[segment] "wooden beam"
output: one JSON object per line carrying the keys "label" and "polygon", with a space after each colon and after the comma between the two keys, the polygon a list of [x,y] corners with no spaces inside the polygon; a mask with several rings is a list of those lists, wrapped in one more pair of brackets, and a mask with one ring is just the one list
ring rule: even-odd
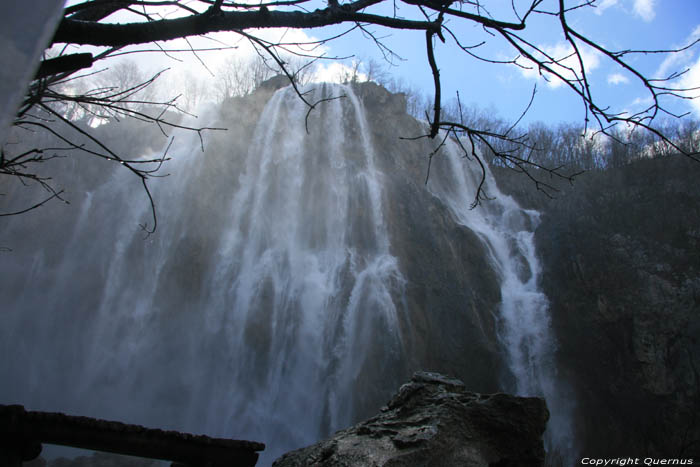
{"label": "wooden beam", "polygon": [[258,458],[258,451],[262,451],[265,447],[263,443],[209,437],[178,432],[147,428],[140,426],[85,417],[71,416],[59,413],[25,411],[23,406],[18,405],[10,406],[0,405],[0,453],[3,445],[9,446],[25,460],[30,460],[38,456],[40,449],[36,451],[36,444],[46,443],[155,459],[167,460],[186,465],[209,465],[213,467],[254,467]]}

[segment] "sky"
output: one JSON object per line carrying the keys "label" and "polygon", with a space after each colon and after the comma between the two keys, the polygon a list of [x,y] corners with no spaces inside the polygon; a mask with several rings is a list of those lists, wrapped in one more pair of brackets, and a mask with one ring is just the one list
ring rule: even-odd
{"label": "sky", "polygon": [[[509,64],[491,64],[470,58],[448,35],[446,44],[437,43],[436,55],[442,81],[443,102],[453,98],[459,93],[462,103],[511,121],[517,119],[525,108],[536,84],[536,96],[533,104],[523,120],[524,124],[539,121],[549,124],[561,122],[582,122],[585,114],[580,100],[556,78],[547,81],[533,69],[525,69]],[[656,50],[683,47],[700,37],[700,0],[597,0],[595,8],[582,8],[569,14],[569,23],[577,30],[612,50],[635,49]],[[388,30],[376,27],[369,27],[396,56],[389,64],[373,40],[358,32],[334,41],[319,50],[331,57],[348,57],[343,63],[346,67],[353,60],[377,61],[396,79],[427,94],[433,93],[433,78],[427,63],[424,32]],[[599,53],[584,49],[584,56],[594,96],[602,106],[618,111],[635,112],[648,105],[649,97],[636,78]],[[180,63],[159,54],[129,55],[147,69],[170,67],[180,74],[184,70],[204,80],[213,79],[230,54],[249,55],[253,52],[232,33],[217,33],[216,40],[240,47],[234,52],[201,53],[197,59],[190,53],[178,55]],[[687,88],[700,86],[700,43],[679,54],[636,54],[630,57],[630,64],[650,77],[658,78],[667,76],[674,71],[689,70],[673,84]],[[448,25],[464,46],[486,41],[476,52],[485,57],[496,60],[513,60],[517,55],[503,39],[486,34],[483,29],[467,21],[451,21]],[[522,35],[529,41],[558,57],[566,56],[568,52],[556,17],[539,15],[532,17]],[[323,38],[341,31],[339,27],[302,31],[284,31],[285,40],[303,40]],[[495,18],[515,21],[509,0],[481,0]],[[696,118],[700,118],[700,99],[667,102],[668,108],[678,114],[689,112]],[[320,79],[332,79],[337,76],[338,65],[323,61],[324,73],[320,73]],[[397,2],[399,15],[415,17],[409,5]],[[369,12],[391,14],[394,3],[385,3]],[[192,42],[196,46],[218,46],[217,42],[201,40]],[[188,47],[181,40],[163,44],[173,48]],[[268,38],[283,32],[266,29],[262,34]],[[542,8],[554,8],[555,0],[545,0]],[[514,0],[516,8],[523,8],[527,0]],[[126,19],[117,17],[110,20],[118,22]],[[527,66],[527,62],[519,58],[518,63]],[[579,3],[567,0],[567,6]]]}
{"label": "sky", "polygon": [[[524,121],[565,122],[584,120],[584,110],[580,101],[562,82],[555,79],[548,82],[538,76],[537,70],[524,70],[512,65],[499,65],[484,63],[470,58],[448,41],[447,45],[438,44],[437,59],[443,82],[443,97],[454,97],[458,90],[462,101],[499,114],[508,119],[516,119],[528,104],[533,85],[537,84],[536,98]],[[670,49],[685,45],[700,37],[700,0],[604,0],[597,2],[597,8],[585,8],[571,14],[570,24],[579,31],[598,41],[601,45],[615,50],[630,49]],[[603,103],[619,110],[636,111],[648,102],[648,95],[639,85],[639,81],[599,54],[584,51],[594,95]],[[655,77],[667,76],[673,71],[691,70],[677,82],[684,87],[700,86],[700,43],[688,52],[671,56],[651,55],[636,55],[630,62],[641,71]],[[432,87],[432,76],[427,65],[424,39],[421,34],[409,39],[408,34],[401,33],[386,41],[395,44],[395,51],[408,59],[394,68],[397,74],[429,92]],[[562,57],[569,54],[555,18],[538,19],[522,34],[532,42]],[[516,56],[504,41],[485,35],[480,28],[457,24],[454,30],[463,44],[473,44],[485,40],[490,40],[481,53],[486,57],[498,59],[512,59]],[[692,102],[683,102],[671,107],[677,113],[692,112],[700,119],[700,98]],[[354,43],[344,43],[331,49],[341,55],[352,53]],[[508,19],[512,19],[508,7],[503,12]],[[495,9],[490,11],[496,17],[501,17]],[[509,6],[509,1],[493,2]]]}

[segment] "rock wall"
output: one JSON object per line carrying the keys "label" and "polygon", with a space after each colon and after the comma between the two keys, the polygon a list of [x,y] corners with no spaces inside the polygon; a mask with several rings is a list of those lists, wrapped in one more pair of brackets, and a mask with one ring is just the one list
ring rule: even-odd
{"label": "rock wall", "polygon": [[582,454],[600,456],[625,456],[644,453],[651,456],[700,457],[700,248],[700,188],[697,183],[700,165],[682,157],[669,158],[642,161],[622,168],[586,173],[571,187],[567,187],[553,200],[547,200],[507,173],[501,174],[500,181],[505,190],[511,189],[523,202],[543,211],[542,222],[536,232],[538,250],[543,262],[542,287],[550,300],[553,323],[559,342],[559,361],[563,383],[574,387],[579,445]]}

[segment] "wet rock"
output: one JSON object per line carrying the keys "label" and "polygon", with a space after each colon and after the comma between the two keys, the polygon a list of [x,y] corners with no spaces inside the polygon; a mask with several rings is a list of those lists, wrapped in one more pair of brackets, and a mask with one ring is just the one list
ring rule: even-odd
{"label": "wet rock", "polygon": [[284,87],[290,84],[290,80],[287,76],[282,74],[278,74],[266,80],[260,84],[259,89],[264,90],[271,91],[275,91]]}
{"label": "wet rock", "polygon": [[408,383],[404,384],[379,414],[348,429],[337,432],[332,438],[286,454],[274,462],[273,467],[367,467],[474,466],[542,466],[545,459],[542,437],[549,414],[543,399],[518,397],[502,394],[484,395],[467,391],[462,382],[436,373],[418,372]]}
{"label": "wet rock", "polygon": [[358,96],[362,98],[365,106],[372,115],[381,114],[393,114],[400,118],[406,114],[407,102],[405,93],[391,93],[383,87],[373,82],[364,82],[354,85],[354,89]]}

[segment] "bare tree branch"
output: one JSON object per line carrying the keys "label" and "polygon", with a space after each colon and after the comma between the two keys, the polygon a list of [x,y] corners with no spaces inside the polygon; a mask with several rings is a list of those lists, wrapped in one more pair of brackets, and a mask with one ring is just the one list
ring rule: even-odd
{"label": "bare tree branch", "polygon": [[[141,179],[150,201],[156,226],[155,208],[146,180],[155,173],[147,162],[159,167],[166,158],[143,161],[114,153],[56,109],[62,105],[96,119],[129,117],[157,125],[165,135],[167,127],[183,128],[162,118],[166,110],[178,110],[174,99],[156,103],[163,110],[156,118],[138,109],[149,101],[139,97],[152,80],[120,89],[99,86],[86,93],[64,93],[57,89],[77,78],[76,72],[111,57],[158,50],[169,55],[184,50],[164,47],[158,42],[224,31],[234,32],[249,41],[269,66],[285,75],[310,112],[317,104],[297,86],[297,73],[285,58],[292,55],[312,60],[339,60],[345,57],[325,57],[323,47],[355,30],[376,45],[390,64],[401,57],[387,45],[385,31],[405,30],[423,34],[426,46],[427,65],[433,75],[433,100],[427,137],[440,139],[439,149],[449,137],[458,142],[467,157],[485,170],[486,156],[478,154],[478,149],[489,152],[498,163],[524,174],[549,195],[556,189],[540,176],[545,175],[570,181],[575,174],[566,173],[561,166],[547,167],[532,159],[538,147],[517,127],[534,102],[536,86],[524,111],[513,124],[490,128],[465,123],[459,101],[459,119],[444,118],[438,47],[455,47],[464,54],[465,63],[472,59],[496,66],[517,67],[536,70],[545,80],[558,80],[580,100],[584,115],[584,133],[603,134],[619,140],[618,125],[641,129],[665,146],[698,161],[697,148],[683,144],[666,133],[657,122],[659,115],[680,116],[666,103],[691,99],[700,90],[677,85],[687,70],[678,70],[661,77],[647,74],[633,63],[636,55],[671,55],[689,51],[700,44],[700,38],[680,48],[614,50],[572,26],[572,16],[597,7],[594,0],[544,2],[540,0],[512,0],[500,6],[495,0],[405,0],[329,0],[312,11],[310,0],[270,0],[257,3],[240,3],[230,0],[88,0],[67,7],[51,43],[66,45],[58,56],[44,59],[16,118],[15,126],[56,132],[42,115],[59,122],[84,138],[88,145],[64,137],[58,138],[71,148],[121,163]],[[648,107],[630,114],[600,100],[584,55],[592,50],[639,83],[650,98]],[[0,172],[38,181],[28,168],[45,160],[48,156],[39,150],[1,157]],[[524,34],[537,19],[549,21],[552,31],[563,38],[569,50],[562,56],[556,56]],[[327,36],[305,42],[268,41],[255,31],[268,28],[325,29]],[[486,55],[486,42],[503,40],[510,49],[506,57]],[[99,53],[65,53],[69,45],[110,47]],[[196,48],[190,42],[185,49],[208,67],[198,52],[229,47]],[[485,34],[486,40],[472,40],[462,36],[473,29]],[[118,11],[132,19],[123,23],[110,22],[108,18]],[[483,177],[475,195],[475,205],[485,197]],[[143,44],[153,45],[136,50],[125,47]],[[200,134],[211,128],[188,128]],[[428,179],[433,152],[428,159]],[[37,109],[44,113],[29,115]]]}

